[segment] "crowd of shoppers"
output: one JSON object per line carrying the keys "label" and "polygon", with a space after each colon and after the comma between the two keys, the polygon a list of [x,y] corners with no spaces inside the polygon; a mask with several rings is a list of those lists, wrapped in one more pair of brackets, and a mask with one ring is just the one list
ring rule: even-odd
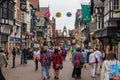
{"label": "crowd of shoppers", "polygon": [[[21,52],[21,54],[23,57],[23,63],[26,64],[27,64],[27,62],[29,54],[32,54],[34,62],[35,62],[35,71],[37,71],[39,66],[38,64],[40,63],[41,64],[40,69],[41,67],[42,79],[42,80],[46,80],[50,79],[51,75],[50,76],[50,71],[51,67],[53,68],[54,72],[54,79],[57,80],[59,79],[60,70],[62,70],[64,68],[63,61],[65,61],[67,56],[70,51],[71,53],[70,52],[71,56],[70,59],[72,62],[73,69],[72,76],[73,78],[77,79],[81,79],[82,75],[81,77],[82,72],[82,68],[86,68],[85,69],[89,66],[90,66],[90,72],[91,78],[95,78],[97,74],[98,75],[101,76],[101,80],[109,80],[110,66],[111,64],[115,64],[116,62],[116,60],[115,53],[111,52],[107,54],[103,51],[99,51],[101,50],[99,48],[93,49],[92,48],[89,52],[84,49],[82,49],[79,47],[74,46],[70,48],[71,51],[66,50],[65,47],[60,48],[59,46],[53,47],[37,47],[33,49],[31,49],[25,46]],[[7,66],[7,57],[4,50],[0,50],[0,78],[1,80],[5,80],[4,75],[3,77],[1,66],[2,68],[3,62],[5,65],[6,68]],[[13,63],[12,68],[15,68],[15,61],[17,53],[19,53],[18,48],[14,47],[13,48],[11,52],[12,52]],[[118,64],[120,65],[119,61]]]}

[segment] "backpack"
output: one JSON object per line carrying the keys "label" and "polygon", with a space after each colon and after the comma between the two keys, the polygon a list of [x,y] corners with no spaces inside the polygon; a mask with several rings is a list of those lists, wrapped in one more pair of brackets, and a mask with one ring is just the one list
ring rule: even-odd
{"label": "backpack", "polygon": [[83,63],[84,65],[84,60],[82,54],[78,53],[76,53],[74,60],[75,58],[74,63],[74,64],[76,68],[82,67]]}
{"label": "backpack", "polygon": [[110,66],[109,79],[110,80],[120,80],[120,76],[117,75],[120,75],[120,70],[118,65],[116,61],[116,64],[111,64]]}
{"label": "backpack", "polygon": [[50,66],[51,60],[49,55],[47,54],[42,54],[41,59],[40,57],[41,61],[41,62],[43,66],[47,65]]}

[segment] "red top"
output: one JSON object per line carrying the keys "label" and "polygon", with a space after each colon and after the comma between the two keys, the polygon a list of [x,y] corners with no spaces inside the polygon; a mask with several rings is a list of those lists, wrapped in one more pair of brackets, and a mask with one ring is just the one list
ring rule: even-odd
{"label": "red top", "polygon": [[59,53],[54,53],[52,56],[53,68],[54,69],[56,69],[56,64],[62,64],[62,55]]}

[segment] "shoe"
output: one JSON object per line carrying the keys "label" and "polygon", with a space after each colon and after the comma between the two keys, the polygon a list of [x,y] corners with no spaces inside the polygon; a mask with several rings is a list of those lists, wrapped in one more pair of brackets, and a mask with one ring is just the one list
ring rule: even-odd
{"label": "shoe", "polygon": [[54,79],[56,80],[60,79],[59,78],[55,76]]}
{"label": "shoe", "polygon": [[16,67],[12,67],[10,68],[14,68]]}
{"label": "shoe", "polygon": [[81,77],[78,77],[78,79],[81,79]]}
{"label": "shoe", "polygon": [[50,79],[51,76],[48,76],[47,79]]}
{"label": "shoe", "polygon": [[91,78],[95,78],[95,76],[91,76]]}
{"label": "shoe", "polygon": [[43,80],[46,80],[44,77]]}
{"label": "shoe", "polygon": [[35,69],[36,72],[38,69]]}

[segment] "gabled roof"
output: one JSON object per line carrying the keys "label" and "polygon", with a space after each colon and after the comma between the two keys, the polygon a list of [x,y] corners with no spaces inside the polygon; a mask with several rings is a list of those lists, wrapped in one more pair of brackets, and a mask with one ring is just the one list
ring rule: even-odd
{"label": "gabled roof", "polygon": [[33,6],[34,8],[38,9],[39,7],[39,0],[28,0]]}

